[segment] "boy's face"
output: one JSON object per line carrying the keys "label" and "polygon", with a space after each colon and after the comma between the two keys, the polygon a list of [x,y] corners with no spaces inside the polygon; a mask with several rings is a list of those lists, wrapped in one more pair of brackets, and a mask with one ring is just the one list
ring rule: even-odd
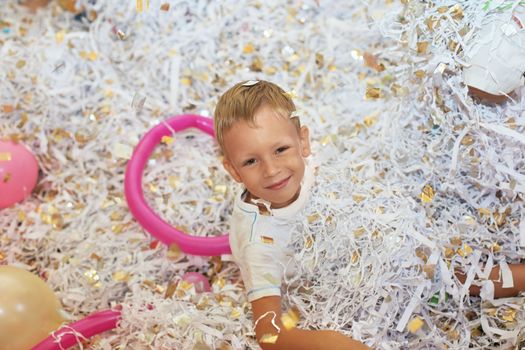
{"label": "boy's face", "polygon": [[223,164],[225,168],[236,181],[243,183],[252,196],[271,202],[273,208],[285,207],[297,198],[305,169],[304,157],[310,156],[310,149],[308,129],[304,126],[298,131],[296,126],[290,119],[280,116],[271,107],[263,106],[254,114],[255,126],[243,121],[238,122],[224,134],[224,151],[225,155]]}

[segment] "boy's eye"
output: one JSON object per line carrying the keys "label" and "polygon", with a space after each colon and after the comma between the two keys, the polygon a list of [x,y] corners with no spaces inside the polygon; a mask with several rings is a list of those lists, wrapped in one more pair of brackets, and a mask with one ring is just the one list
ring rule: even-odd
{"label": "boy's eye", "polygon": [[290,147],[287,146],[281,146],[283,147],[279,147],[276,151],[276,153],[281,153],[285,151]]}
{"label": "boy's eye", "polygon": [[250,159],[246,160],[243,164],[243,166],[247,166],[252,165],[255,163],[255,159]]}

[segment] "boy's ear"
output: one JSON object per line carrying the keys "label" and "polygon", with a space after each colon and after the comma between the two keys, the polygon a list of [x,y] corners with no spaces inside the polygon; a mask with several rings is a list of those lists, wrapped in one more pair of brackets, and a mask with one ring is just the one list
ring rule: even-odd
{"label": "boy's ear", "polygon": [[230,162],[226,156],[225,156],[223,160],[223,166],[225,169],[232,177],[236,182],[241,183],[241,178],[239,174],[236,170],[232,163]]}
{"label": "boy's ear", "polygon": [[311,153],[310,143],[309,134],[309,130],[306,126],[302,126],[299,133],[301,144],[301,154],[303,157],[307,157],[312,154]]}

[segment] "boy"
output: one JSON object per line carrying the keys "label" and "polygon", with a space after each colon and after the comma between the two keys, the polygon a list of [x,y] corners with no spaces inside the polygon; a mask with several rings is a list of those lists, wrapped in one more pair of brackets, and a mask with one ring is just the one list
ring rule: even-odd
{"label": "boy", "polygon": [[308,198],[309,188],[313,181],[313,168],[307,157],[311,154],[308,128],[300,125],[299,119],[294,115],[295,105],[283,90],[275,84],[264,81],[250,81],[236,84],[219,99],[214,115],[216,136],[224,156],[223,166],[234,179],[246,187],[236,199],[232,216],[230,243],[234,259],[239,266],[253,312],[257,340],[263,349],[299,349],[303,350],[314,349],[370,349],[364,345],[335,331],[319,330],[286,329],[281,321],[281,279],[292,255],[287,246],[293,233],[293,227],[290,219],[299,214]]}
{"label": "boy", "polygon": [[[236,182],[244,183],[245,189],[236,199],[232,216],[230,235],[230,244],[234,259],[240,268],[248,298],[252,305],[257,340],[263,349],[305,349],[370,349],[363,344],[334,331],[323,330],[319,331],[294,329],[286,330],[281,321],[281,299],[280,295],[281,279],[290,262],[291,253],[286,247],[294,230],[290,219],[299,214],[308,197],[309,189],[313,182],[313,168],[307,157],[311,154],[308,127],[300,125],[293,102],[280,87],[265,81],[250,81],[237,84],[219,98],[214,117],[216,138],[224,154],[223,166]],[[494,298],[515,296],[525,290],[525,264],[508,264],[508,271],[500,272],[499,267],[493,268],[488,277],[493,284]],[[503,287],[505,276],[509,277],[510,272],[514,285],[508,289]],[[480,295],[480,287],[473,284],[469,289],[471,295]],[[463,284],[468,277],[458,269],[455,275]]]}

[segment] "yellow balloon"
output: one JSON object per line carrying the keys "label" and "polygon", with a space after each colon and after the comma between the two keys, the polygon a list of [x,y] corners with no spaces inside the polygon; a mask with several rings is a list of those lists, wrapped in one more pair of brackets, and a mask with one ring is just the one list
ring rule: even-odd
{"label": "yellow balloon", "polygon": [[27,350],[44,339],[64,321],[60,314],[60,303],[52,291],[44,281],[31,273],[21,269],[9,266],[0,266],[0,350]]}

